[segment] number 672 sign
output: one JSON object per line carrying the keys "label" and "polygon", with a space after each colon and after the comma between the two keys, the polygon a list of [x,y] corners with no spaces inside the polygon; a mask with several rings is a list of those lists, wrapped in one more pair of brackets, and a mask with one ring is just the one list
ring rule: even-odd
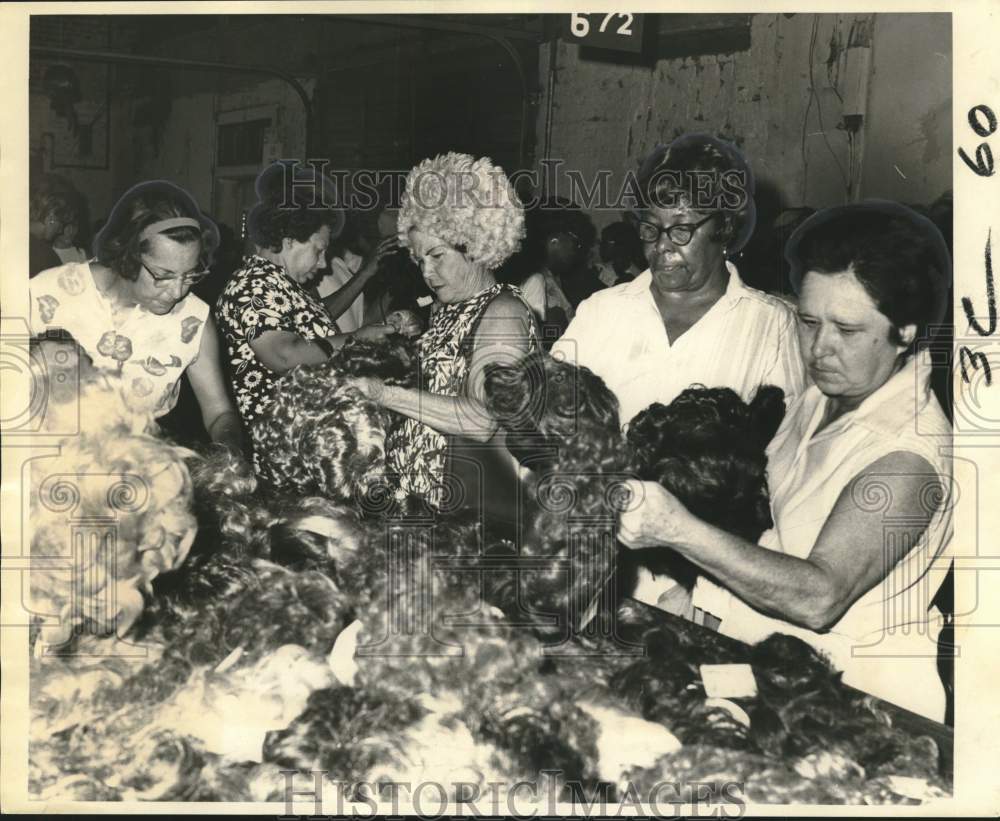
{"label": "number 672 sign", "polygon": [[642,41],[643,15],[628,13],[574,13],[569,16],[567,40],[592,47],[640,53],[642,49]]}

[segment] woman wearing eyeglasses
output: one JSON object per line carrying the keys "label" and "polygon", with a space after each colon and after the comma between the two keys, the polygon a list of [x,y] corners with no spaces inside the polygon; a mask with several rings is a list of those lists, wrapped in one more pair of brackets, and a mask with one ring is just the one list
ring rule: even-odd
{"label": "woman wearing eyeglasses", "polygon": [[121,197],[95,241],[95,258],[87,262],[66,264],[46,271],[30,281],[33,334],[56,328],[68,331],[88,353],[96,367],[118,372],[127,404],[135,411],[161,417],[176,405],[182,374],[186,373],[201,410],[203,422],[211,439],[238,451],[243,448],[239,420],[228,397],[220,365],[217,335],[206,304],[189,290],[207,275],[212,255],[218,244],[218,230],[186,192],[166,181],[150,181],[135,186]]}
{"label": "woman wearing eyeglasses", "polygon": [[[299,365],[321,364],[350,337],[377,338],[406,329],[383,323],[366,325],[350,333],[341,333],[335,319],[361,294],[367,277],[356,277],[322,301],[309,287],[326,266],[325,253],[330,242],[340,234],[344,224],[344,212],[334,205],[337,199],[333,181],[315,173],[312,167],[289,163],[274,163],[259,174],[256,182],[257,202],[248,217],[248,231],[257,251],[247,256],[239,269],[232,274],[216,305],[216,315],[227,346],[228,373],[239,412],[250,433],[273,399],[280,376]],[[372,259],[373,264],[397,246],[394,238],[379,245]]]}
{"label": "woman wearing eyeglasses", "polygon": [[630,217],[637,229],[649,268],[630,282],[598,292],[580,304],[575,317],[552,351],[599,374],[618,398],[623,424],[653,402],[668,403],[692,384],[732,388],[748,402],[762,383],[782,387],[788,402],[803,390],[804,380],[793,311],[784,301],[744,285],[731,258],[748,240],[754,225],[753,179],[748,166],[734,146],[705,135],[686,135],[654,153],[639,175],[642,202]]}
{"label": "woman wearing eyeglasses", "polygon": [[750,644],[776,632],[796,636],[821,651],[843,675],[843,682],[937,721],[944,719],[947,695],[937,667],[937,635],[943,623],[934,595],[948,566],[955,492],[950,455],[951,426],[930,388],[934,331],[946,315],[951,264],[945,241],[935,225],[906,207],[883,201],[871,201],[823,210],[802,223],[785,246],[792,284],[799,296],[797,329],[805,363],[813,382],[790,407],[767,450],[767,474],[774,525],[756,544],[702,522],[659,484],[631,485],[637,502],[621,515],[619,538],[625,546],[663,554],[665,546],[689,559],[701,572],[694,589],[692,619]]}
{"label": "woman wearing eyeglasses", "polygon": [[[804,376],[793,309],[782,300],[744,285],[731,258],[749,240],[754,224],[753,177],[737,148],[707,135],[685,135],[653,152],[638,175],[640,206],[627,216],[635,225],[649,268],[630,282],[600,291],[581,303],[565,334],[554,345],[551,353],[595,371],[618,398],[622,425],[654,402],[668,404],[691,385],[731,388],[749,402],[762,384],[782,387],[789,403],[804,389]],[[691,594],[666,572],[655,577],[643,567],[636,596],[643,601],[680,614],[691,610]]]}

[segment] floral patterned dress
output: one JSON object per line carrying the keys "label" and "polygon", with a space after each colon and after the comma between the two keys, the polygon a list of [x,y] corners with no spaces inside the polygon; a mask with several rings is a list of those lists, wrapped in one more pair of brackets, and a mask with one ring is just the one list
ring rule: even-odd
{"label": "floral patterned dress", "polygon": [[97,288],[89,262],[74,262],[47,270],[30,280],[31,304],[31,333],[38,336],[57,329],[68,331],[92,359],[96,368],[117,374],[124,400],[131,411],[161,416],[169,412],[178,401],[181,374],[198,358],[202,335],[209,312],[208,304],[189,292],[167,315],[152,314],[139,305],[116,313],[112,304]]}
{"label": "floral patterned dress", "polygon": [[243,267],[234,273],[216,304],[216,319],[227,346],[227,368],[239,412],[248,432],[271,401],[280,375],[268,368],[255,354],[250,344],[267,331],[288,331],[308,340],[337,335],[339,329],[322,304],[285,273],[282,267],[258,255],[250,255],[244,259]]}
{"label": "floral patterned dress", "polygon": [[[508,285],[497,284],[463,302],[438,306],[431,318],[430,326],[417,342],[421,365],[421,387],[432,393],[448,396],[459,396],[464,392],[470,368],[477,324],[490,303],[505,289],[523,302],[530,315],[530,309],[518,289]],[[422,495],[432,504],[436,504],[436,495],[444,491],[443,485],[449,437],[414,419],[406,419],[390,433],[386,443],[387,461],[390,471],[397,476],[400,491]],[[528,338],[529,351],[538,346],[533,322],[529,323]]]}

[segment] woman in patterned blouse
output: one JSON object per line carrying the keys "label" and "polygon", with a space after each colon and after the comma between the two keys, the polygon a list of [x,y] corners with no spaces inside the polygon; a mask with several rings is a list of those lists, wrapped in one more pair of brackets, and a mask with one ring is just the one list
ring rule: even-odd
{"label": "woman in patterned blouse", "polygon": [[537,345],[532,313],[517,289],[497,283],[493,273],[518,247],[524,234],[523,208],[502,170],[487,159],[451,153],[425,161],[410,171],[398,221],[398,239],[409,249],[436,299],[428,330],[419,340],[423,390],[386,385],[374,379],[360,380],[362,389],[382,406],[408,417],[387,440],[387,460],[403,491],[420,495],[437,507],[448,493],[445,476],[448,449],[456,437],[476,443],[492,442],[499,427],[483,405],[484,368],[493,363],[513,363]]}
{"label": "woman in patterned blouse", "polygon": [[84,263],[72,262],[45,271],[31,280],[33,335],[61,330],[69,333],[82,346],[97,368],[118,374],[124,400],[131,411],[161,417],[176,405],[182,373],[186,373],[200,408],[204,426],[211,439],[238,452],[242,447],[240,424],[227,393],[219,359],[218,342],[207,304],[190,292],[193,285],[205,277],[219,238],[217,228],[185,190],[163,180],[138,183],[121,197],[95,241],[96,257]]}
{"label": "woman in patterned blouse", "polygon": [[[239,411],[249,431],[271,401],[279,377],[297,365],[322,363],[351,336],[378,338],[398,330],[392,325],[368,325],[350,334],[341,334],[331,314],[339,314],[333,301],[348,306],[359,294],[364,283],[359,277],[322,301],[306,287],[326,265],[325,252],[329,242],[343,229],[343,211],[326,204],[334,200],[328,187],[333,183],[321,177],[309,176],[289,165],[276,163],[261,173],[256,184],[258,201],[248,217],[248,231],[258,251],[244,259],[243,266],[233,274],[216,304],[216,316],[227,345],[230,378]],[[394,237],[379,245],[373,263],[398,245]]]}

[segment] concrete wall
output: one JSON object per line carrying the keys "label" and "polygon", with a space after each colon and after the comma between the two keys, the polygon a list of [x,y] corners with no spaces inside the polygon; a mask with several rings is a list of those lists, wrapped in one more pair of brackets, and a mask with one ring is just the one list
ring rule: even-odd
{"label": "concrete wall", "polygon": [[[581,59],[578,46],[557,41],[551,123],[547,123],[549,44],[541,45],[538,81],[543,93],[537,111],[535,157],[542,158],[547,125],[552,136],[548,157],[559,158],[589,179],[604,168],[621,177],[657,144],[689,131],[706,131],[735,141],[745,152],[755,171],[762,213],[796,205],[825,206],[864,196],[928,203],[951,185],[951,36],[949,15],[862,15],[760,14],[752,17],[749,51],[659,60],[651,67]],[[188,188],[206,210],[214,209],[217,192],[215,161],[216,123],[220,112],[267,106],[279,112],[275,139],[286,156],[304,156],[304,118],[301,103],[290,87],[277,79],[119,66],[112,69],[111,154],[109,169],[59,169],[90,197],[92,217],[103,215],[130,184],[151,177],[166,177]],[[394,55],[402,42],[392,28],[366,28],[332,20],[239,21],[220,18],[216,28],[184,35],[158,47],[167,56],[269,65],[311,82],[325,71],[356,58],[360,36],[365,35],[365,55]],[[53,21],[47,35],[52,44],[125,49],[107,29],[71,30]],[[32,147],[42,150],[41,134],[59,126],[33,76],[31,104]],[[850,138],[841,118],[857,108],[864,113],[862,129]],[[617,211],[592,213],[599,227],[618,218]]]}
{"label": "concrete wall", "polygon": [[863,196],[878,196],[910,203],[928,202],[952,186],[952,61],[950,17],[945,15],[877,15],[876,39],[873,51],[873,73],[869,112],[869,135],[866,141],[862,186]]}
{"label": "concrete wall", "polygon": [[[54,168],[43,158],[39,165],[63,174],[88,196],[92,217],[106,215],[119,196],[130,186],[144,179],[165,178],[187,189],[204,209],[235,228],[236,214],[253,203],[252,182],[256,169],[245,168],[238,174],[216,168],[217,123],[222,115],[265,110],[274,115],[275,127],[268,142],[282,157],[306,157],[306,118],[302,102],[288,82],[259,75],[116,64],[112,69],[114,100],[110,162],[106,169],[82,170]],[[296,77],[312,97],[320,77],[339,68],[367,63],[389,67],[405,57],[406,49],[422,49],[419,32],[340,21],[332,17],[303,17],[291,15],[276,19],[219,16],[210,27],[175,35],[154,45],[139,43],[135,50],[150,55],[268,67]],[[108,49],[112,31],[128,23],[103,24],[94,19],[54,18],[51,24],[35,31],[34,44]],[[36,157],[44,154],[41,134],[66,125],[48,112],[48,102],[39,83],[33,83],[31,98],[31,129]],[[430,49],[452,48],[471,39],[466,35],[436,35]],[[349,110],[317,111],[317,127],[332,116],[355,117],[358,112]],[[44,64],[34,61],[35,73],[41,76]]]}
{"label": "concrete wall", "polygon": [[[863,197],[899,198],[909,202],[930,202],[951,184],[951,36],[949,15],[860,15],[762,14],[752,17],[751,49],[731,54],[664,59],[651,67],[582,60],[577,45],[558,42],[549,157],[559,158],[591,179],[603,167],[618,177],[636,166],[655,145],[687,132],[704,131],[732,140],[743,149],[757,177],[759,201],[765,198],[770,212],[780,207],[833,205]],[[539,108],[538,134],[545,139],[549,46],[541,46],[541,77],[546,96]],[[857,108],[864,114],[862,130],[850,138],[841,118]],[[618,212],[594,210],[592,216],[599,227],[618,218]]]}

